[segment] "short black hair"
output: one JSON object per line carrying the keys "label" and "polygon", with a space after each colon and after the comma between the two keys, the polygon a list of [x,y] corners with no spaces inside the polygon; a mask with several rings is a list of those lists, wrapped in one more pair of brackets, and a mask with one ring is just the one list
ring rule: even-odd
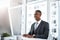
{"label": "short black hair", "polygon": [[43,13],[39,10],[36,10],[35,12],[39,12],[40,14]]}

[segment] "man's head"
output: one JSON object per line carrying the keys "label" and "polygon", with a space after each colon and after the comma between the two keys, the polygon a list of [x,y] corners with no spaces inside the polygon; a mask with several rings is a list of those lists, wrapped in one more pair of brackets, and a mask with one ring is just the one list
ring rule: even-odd
{"label": "man's head", "polygon": [[35,20],[38,21],[39,21],[42,14],[40,10],[36,10],[34,16]]}

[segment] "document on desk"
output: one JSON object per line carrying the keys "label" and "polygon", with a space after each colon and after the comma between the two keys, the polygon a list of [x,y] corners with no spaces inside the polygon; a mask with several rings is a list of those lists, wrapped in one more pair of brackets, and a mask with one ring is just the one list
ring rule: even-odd
{"label": "document on desk", "polygon": [[26,40],[46,40],[48,39],[44,39],[36,38],[29,38],[21,36],[20,37],[21,39]]}

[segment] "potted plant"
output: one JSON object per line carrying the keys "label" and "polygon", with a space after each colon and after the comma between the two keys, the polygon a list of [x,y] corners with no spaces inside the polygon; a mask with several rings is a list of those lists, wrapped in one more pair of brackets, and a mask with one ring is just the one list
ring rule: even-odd
{"label": "potted plant", "polygon": [[1,36],[1,40],[4,40],[4,37],[9,37],[11,35],[7,33],[3,33]]}
{"label": "potted plant", "polygon": [[3,33],[2,36],[3,37],[7,37],[11,35],[7,33]]}

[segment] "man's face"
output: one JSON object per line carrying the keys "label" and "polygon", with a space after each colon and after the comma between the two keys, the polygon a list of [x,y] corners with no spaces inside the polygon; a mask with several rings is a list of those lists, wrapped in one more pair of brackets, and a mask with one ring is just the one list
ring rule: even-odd
{"label": "man's face", "polygon": [[41,16],[41,13],[39,12],[35,12],[34,17],[36,21],[39,21]]}

